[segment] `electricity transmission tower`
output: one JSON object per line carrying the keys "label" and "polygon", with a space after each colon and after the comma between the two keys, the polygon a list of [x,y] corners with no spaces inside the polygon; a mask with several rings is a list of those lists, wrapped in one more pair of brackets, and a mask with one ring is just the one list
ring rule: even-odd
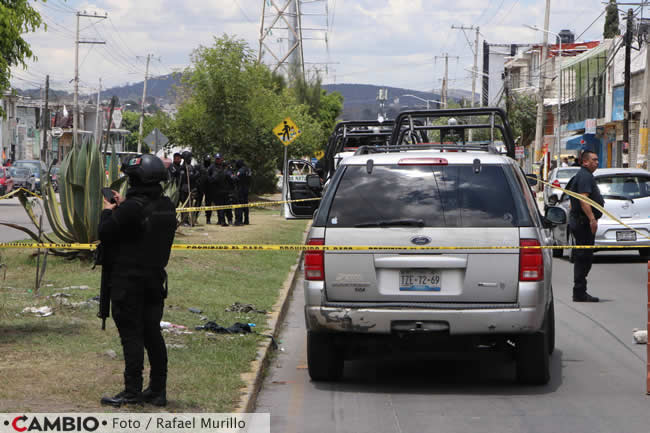
{"label": "electricity transmission tower", "polygon": [[[327,65],[330,62],[306,62],[304,54],[305,41],[323,41],[328,48],[329,15],[326,0],[262,0],[260,33],[259,42],[258,62],[265,61],[273,72],[280,70],[290,79],[301,77],[304,81],[306,74],[306,65]],[[318,11],[313,12],[302,10],[322,3],[326,6],[324,12]],[[318,17],[327,17],[325,24],[317,22]],[[319,71],[318,66],[311,67]]]}

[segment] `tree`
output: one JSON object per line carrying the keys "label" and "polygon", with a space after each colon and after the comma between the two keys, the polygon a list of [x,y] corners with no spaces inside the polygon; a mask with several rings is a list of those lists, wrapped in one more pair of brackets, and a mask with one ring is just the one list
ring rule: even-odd
{"label": "tree", "polygon": [[[0,0],[0,95],[10,87],[11,67],[20,65],[26,68],[25,59],[38,59],[33,54],[29,44],[23,39],[22,35],[27,32],[32,32],[38,29],[42,25],[46,27],[41,18],[40,14],[30,5],[28,0]],[[0,114],[4,114],[1,107]]]}
{"label": "tree", "polygon": [[509,122],[513,131],[514,139],[520,137],[520,145],[527,146],[534,140],[536,124],[537,101],[535,97],[517,93],[511,93],[511,108],[508,114]]}
{"label": "tree", "polygon": [[612,38],[620,34],[619,21],[618,9],[616,0],[611,0],[607,6],[606,11],[606,15],[604,27],[603,37],[607,39]]}

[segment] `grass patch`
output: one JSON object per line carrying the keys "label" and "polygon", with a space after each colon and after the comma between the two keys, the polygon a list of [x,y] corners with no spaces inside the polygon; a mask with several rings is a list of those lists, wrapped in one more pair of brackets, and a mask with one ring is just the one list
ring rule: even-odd
{"label": "grass patch", "polygon": [[[32,250],[0,250],[0,263],[6,263],[6,279],[2,279],[5,268],[0,269],[0,387],[0,412],[43,411],[104,411],[98,400],[103,395],[111,395],[123,389],[123,357],[118,335],[112,319],[108,319],[106,332],[101,331],[101,322],[96,316],[98,306],[94,303],[72,307],[70,303],[82,303],[99,294],[100,269],[91,270],[91,263],[49,256],[42,289],[37,294],[33,293],[36,263]],[[268,328],[265,314],[226,312],[226,308],[235,302],[255,304],[256,309],[270,311],[277,299],[279,291],[297,257],[295,252],[265,251],[246,252],[173,250],[167,270],[169,277],[169,295],[166,301],[163,320],[186,326],[192,334],[163,333],[167,345],[180,346],[169,348],[168,411],[232,412],[235,408],[243,385],[239,374],[250,370],[250,361],[255,360],[258,343],[266,337],[254,335],[209,335],[204,331],[195,331],[194,327],[203,324],[200,315],[227,327],[236,322],[255,323],[257,332],[262,333]],[[208,225],[179,229],[174,243],[285,244],[300,244],[307,221],[287,221],[279,215],[279,209],[252,209],[251,214],[252,225],[239,227]],[[47,318],[21,313],[24,307],[50,306],[55,313]],[[201,315],[189,312],[190,306],[201,309]],[[145,387],[148,379],[148,366],[145,360]],[[112,359],[107,353],[113,350],[117,356]],[[53,297],[57,293],[65,293],[68,297]],[[144,410],[151,411],[155,407],[145,406]]]}

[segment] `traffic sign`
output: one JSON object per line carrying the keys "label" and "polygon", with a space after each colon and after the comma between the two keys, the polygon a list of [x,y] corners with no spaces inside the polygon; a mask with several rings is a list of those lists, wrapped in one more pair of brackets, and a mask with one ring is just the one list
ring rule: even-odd
{"label": "traffic sign", "polygon": [[59,127],[55,127],[51,129],[51,135],[54,137],[61,137],[63,134],[63,129]]}
{"label": "traffic sign", "polygon": [[280,139],[285,146],[287,146],[300,136],[302,132],[294,122],[287,116],[281,123],[276,126],[273,130],[274,135]]}
{"label": "traffic sign", "polygon": [[320,150],[314,153],[314,157],[319,160],[323,158],[325,154],[324,151]]}
{"label": "traffic sign", "polygon": [[120,128],[123,117],[122,114],[121,109],[116,109],[113,111],[113,115],[112,119],[116,129]]}

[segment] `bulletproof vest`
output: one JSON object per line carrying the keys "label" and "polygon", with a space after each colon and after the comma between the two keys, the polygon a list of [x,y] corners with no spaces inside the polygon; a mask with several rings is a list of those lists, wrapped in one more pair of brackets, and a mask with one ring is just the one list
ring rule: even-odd
{"label": "bulletproof vest", "polygon": [[143,273],[151,270],[164,268],[168,262],[176,228],[176,210],[170,199],[165,196],[152,200],[144,196],[135,196],[126,199],[136,203],[140,208],[139,224],[134,224],[130,227],[125,227],[121,238],[116,244],[117,249],[114,263],[117,269],[123,268],[128,269],[134,274]]}

